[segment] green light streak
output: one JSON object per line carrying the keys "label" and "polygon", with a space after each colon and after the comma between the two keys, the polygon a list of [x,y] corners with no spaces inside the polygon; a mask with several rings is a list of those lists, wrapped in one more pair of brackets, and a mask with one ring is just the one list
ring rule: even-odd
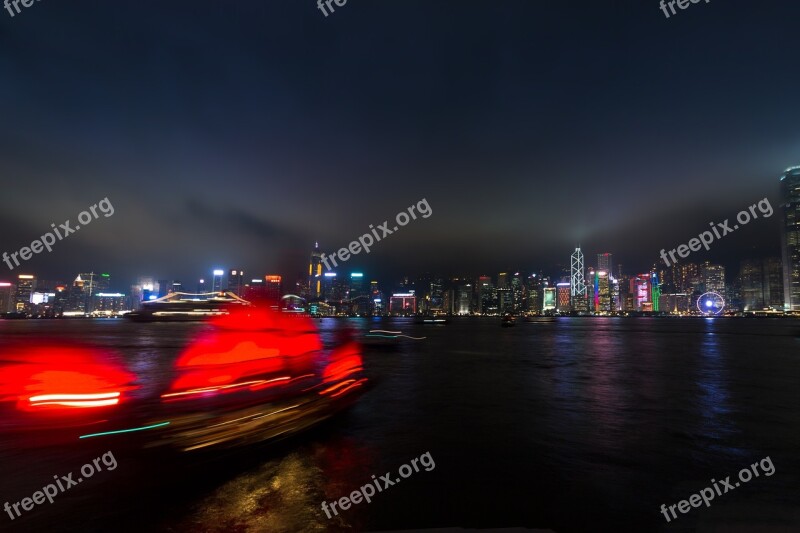
{"label": "green light streak", "polygon": [[101,436],[105,436],[109,435],[127,433],[141,431],[165,426],[170,424],[170,422],[166,422],[153,425],[137,428],[122,430],[112,431],[100,433],[84,435],[79,437],[79,439]]}

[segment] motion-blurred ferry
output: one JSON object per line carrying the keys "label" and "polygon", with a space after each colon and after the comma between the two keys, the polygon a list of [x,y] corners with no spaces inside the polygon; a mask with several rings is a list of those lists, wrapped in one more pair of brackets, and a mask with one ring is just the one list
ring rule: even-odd
{"label": "motion-blurred ferry", "polygon": [[228,315],[231,309],[251,306],[252,304],[230,292],[224,293],[213,293],[195,294],[176,292],[151,301],[144,302],[139,310],[123,315],[128,319],[140,322],[169,321],[200,321],[215,317]]}

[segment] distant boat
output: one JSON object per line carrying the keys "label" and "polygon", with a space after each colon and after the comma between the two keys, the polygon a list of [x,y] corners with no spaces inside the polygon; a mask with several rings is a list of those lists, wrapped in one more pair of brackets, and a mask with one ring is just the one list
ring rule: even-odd
{"label": "distant boat", "polygon": [[[238,297],[232,293],[211,293],[203,294],[171,293],[166,296],[155,300],[144,302],[139,310],[124,314],[127,319],[138,322],[177,322],[200,321],[215,317],[228,315],[231,309],[252,305],[251,303]],[[199,299],[198,296],[212,296],[205,299]],[[183,300],[182,296],[194,297]]]}
{"label": "distant boat", "polygon": [[501,323],[502,327],[511,327],[516,325],[516,317],[510,314],[506,314],[501,318]]}

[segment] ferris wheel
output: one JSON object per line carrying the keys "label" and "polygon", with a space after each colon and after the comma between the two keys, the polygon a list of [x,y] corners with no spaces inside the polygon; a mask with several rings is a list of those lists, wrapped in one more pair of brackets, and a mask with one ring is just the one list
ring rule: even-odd
{"label": "ferris wheel", "polygon": [[721,314],[725,306],[725,302],[722,296],[715,292],[706,292],[697,299],[697,307],[701,314],[708,316],[715,316]]}

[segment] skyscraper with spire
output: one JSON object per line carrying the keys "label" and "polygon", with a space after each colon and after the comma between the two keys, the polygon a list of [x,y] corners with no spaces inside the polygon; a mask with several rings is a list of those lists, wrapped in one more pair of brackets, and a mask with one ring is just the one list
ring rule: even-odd
{"label": "skyscraper with spire", "polygon": [[572,302],[572,309],[575,311],[587,311],[587,289],[585,281],[584,256],[579,246],[575,250],[571,257],[570,293]]}
{"label": "skyscraper with spire", "polygon": [[322,284],[322,253],[320,251],[318,242],[315,242],[315,246],[310,255],[308,271],[308,278],[307,285],[308,297],[313,298],[319,298],[321,294]]}

